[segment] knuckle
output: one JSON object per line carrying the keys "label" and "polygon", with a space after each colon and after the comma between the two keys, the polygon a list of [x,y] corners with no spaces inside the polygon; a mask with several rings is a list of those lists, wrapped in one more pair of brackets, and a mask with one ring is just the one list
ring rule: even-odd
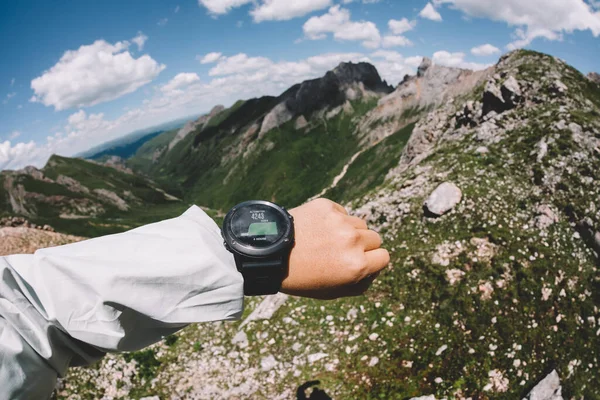
{"label": "knuckle", "polygon": [[364,256],[350,256],[346,262],[347,267],[352,278],[354,283],[358,282],[363,279],[367,270],[367,264]]}
{"label": "knuckle", "polygon": [[344,245],[352,247],[357,244],[360,240],[360,234],[357,230],[350,227],[346,227],[345,229],[341,229],[340,232],[341,240]]}

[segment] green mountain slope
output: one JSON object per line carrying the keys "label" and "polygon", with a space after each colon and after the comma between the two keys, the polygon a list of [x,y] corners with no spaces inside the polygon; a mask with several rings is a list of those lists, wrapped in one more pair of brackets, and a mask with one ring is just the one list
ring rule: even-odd
{"label": "green mountain slope", "polygon": [[178,199],[168,194],[155,183],[147,179],[127,171],[80,159],[52,156],[45,167],[40,170],[31,167],[18,171],[3,171],[0,175],[0,215],[21,215],[39,225],[49,224],[59,231],[88,237],[117,232],[175,215],[184,209],[185,205]]}

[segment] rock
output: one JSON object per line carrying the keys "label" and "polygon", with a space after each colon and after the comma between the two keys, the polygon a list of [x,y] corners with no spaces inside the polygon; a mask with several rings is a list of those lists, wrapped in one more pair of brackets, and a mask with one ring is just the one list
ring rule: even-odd
{"label": "rock", "polygon": [[320,352],[321,353],[316,353],[308,355],[307,358],[309,363],[311,364],[324,358],[328,357],[328,355],[329,354]]}
{"label": "rock", "polygon": [[269,371],[274,368],[277,365],[277,361],[272,354],[261,359],[261,368],[264,372]]}
{"label": "rock", "polygon": [[427,199],[424,204],[425,211],[433,216],[438,217],[446,213],[455,207],[462,199],[462,192],[454,183],[446,182],[438,186],[430,195]]}
{"label": "rock", "polygon": [[563,95],[568,91],[568,87],[563,83],[559,80],[555,80],[550,86],[550,91],[552,94],[559,95]]}
{"label": "rock", "polygon": [[308,125],[308,123],[306,119],[303,115],[300,115],[296,120],[295,124],[295,128],[296,130],[300,130],[304,128]]}
{"label": "rock", "polygon": [[486,84],[484,91],[483,100],[483,114],[484,116],[493,111],[500,113],[504,112],[508,108],[501,91],[493,80],[489,80]]}
{"label": "rock", "polygon": [[531,392],[526,396],[524,400],[563,400],[562,393],[561,394],[562,389],[560,383],[560,379],[555,369],[545,378],[531,390]]}
{"label": "rock", "polygon": [[545,204],[537,206],[536,212],[536,216],[534,221],[534,225],[540,229],[543,230],[547,228],[557,222],[558,222],[558,217],[551,207]]}
{"label": "rock", "polygon": [[160,400],[159,396],[150,396],[146,397],[140,398],[140,400]]}
{"label": "rock", "polygon": [[93,189],[93,193],[97,194],[101,199],[113,205],[123,212],[129,210],[129,205],[120,197],[116,193],[106,189]]}
{"label": "rock", "polygon": [[503,84],[501,88],[502,95],[505,102],[512,107],[514,107],[522,101],[522,92],[519,84],[517,80],[511,75]]}
{"label": "rock", "polygon": [[249,343],[248,340],[247,334],[242,330],[240,330],[234,337],[232,340],[232,344],[236,345],[241,348],[243,348],[247,347]]}
{"label": "rock", "polygon": [[240,329],[252,321],[270,319],[273,315],[285,302],[288,298],[288,295],[281,293],[271,296],[267,296],[254,310],[243,322],[240,326]]}
{"label": "rock", "polygon": [[476,153],[481,154],[485,154],[489,153],[489,149],[488,148],[484,146],[479,146],[475,151]]}
{"label": "rock", "polygon": [[56,180],[57,183],[64,186],[69,190],[76,193],[82,193],[89,194],[90,190],[84,186],[78,181],[70,177],[63,175],[59,175]]}
{"label": "rock", "polygon": [[424,396],[412,398],[409,400],[436,400],[435,396],[431,395],[427,396]]}
{"label": "rock", "polygon": [[600,74],[594,72],[590,72],[587,76],[588,79],[593,82],[600,85]]}
{"label": "rock", "polygon": [[594,236],[594,241],[595,245],[599,252],[600,252],[600,232],[596,232]]}
{"label": "rock", "polygon": [[432,65],[432,61],[429,57],[424,57],[421,63],[418,68],[417,72],[417,76],[420,77],[424,76],[426,72]]}
{"label": "rock", "polygon": [[259,134],[259,138],[261,138],[269,131],[274,128],[279,126],[284,123],[290,121],[293,117],[293,115],[286,105],[284,101],[273,108],[265,117],[262,123],[261,128]]}
{"label": "rock", "polygon": [[537,151],[537,162],[541,162],[546,155],[548,150],[548,145],[546,139],[547,138],[543,138],[537,143],[536,147]]}
{"label": "rock", "polygon": [[198,128],[203,128],[211,119],[226,109],[223,105],[218,105],[213,107],[209,114],[203,115],[194,121],[190,121],[183,126],[177,133],[176,135],[169,144],[167,148],[161,150],[158,154],[153,155],[159,157],[166,150],[170,150],[178,143],[182,140],[189,134],[194,131]]}

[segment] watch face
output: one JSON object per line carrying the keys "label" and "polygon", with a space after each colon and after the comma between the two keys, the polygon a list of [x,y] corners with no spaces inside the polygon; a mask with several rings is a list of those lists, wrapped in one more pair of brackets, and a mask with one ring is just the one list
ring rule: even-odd
{"label": "watch face", "polygon": [[287,230],[289,224],[285,216],[280,212],[272,207],[262,204],[245,205],[234,212],[230,225],[231,231],[236,240],[242,244],[258,248],[265,248],[271,246],[280,240]]}

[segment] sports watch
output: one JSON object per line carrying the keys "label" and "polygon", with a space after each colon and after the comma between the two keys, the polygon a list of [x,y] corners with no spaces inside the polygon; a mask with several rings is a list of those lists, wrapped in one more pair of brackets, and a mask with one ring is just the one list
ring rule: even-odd
{"label": "sports watch", "polygon": [[294,245],[294,227],[293,218],[286,209],[271,202],[265,201],[247,201],[237,205],[230,210],[224,219],[222,233],[225,249],[233,253],[238,271],[244,276],[244,294],[248,296],[275,294],[281,289],[282,282],[287,275],[290,252]]}

